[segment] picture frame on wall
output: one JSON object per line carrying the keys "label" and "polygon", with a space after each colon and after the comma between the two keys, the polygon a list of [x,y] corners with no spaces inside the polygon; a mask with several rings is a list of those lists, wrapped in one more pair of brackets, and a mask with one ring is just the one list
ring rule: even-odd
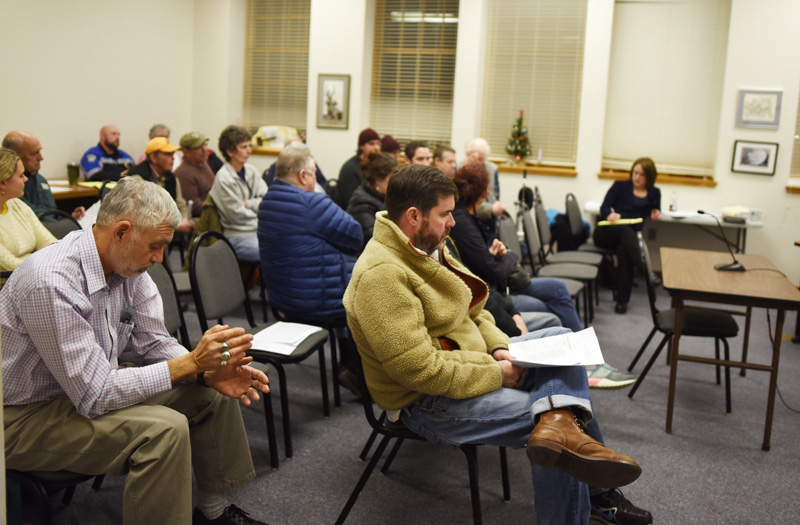
{"label": "picture frame on wall", "polygon": [[346,130],[349,124],[349,93],[350,75],[338,74],[319,74],[318,79],[317,108],[317,128],[341,129]]}
{"label": "picture frame on wall", "polygon": [[778,90],[747,90],[743,89],[739,91],[737,108],[737,117],[736,126],[741,127],[776,129],[779,127],[781,105],[782,101],[782,91]]}
{"label": "picture frame on wall", "polygon": [[734,149],[731,169],[733,172],[766,175],[774,175],[778,150],[778,143],[743,141],[737,140],[734,144]]}

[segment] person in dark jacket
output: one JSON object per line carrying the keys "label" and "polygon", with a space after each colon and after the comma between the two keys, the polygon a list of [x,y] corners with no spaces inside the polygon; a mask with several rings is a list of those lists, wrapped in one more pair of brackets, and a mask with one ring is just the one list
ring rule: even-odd
{"label": "person in dark jacket", "polygon": [[[456,223],[450,233],[458,248],[463,263],[476,275],[495,288],[504,289],[518,261],[517,255],[506,250],[505,246],[496,238],[490,245],[477,216],[477,210],[488,194],[489,177],[482,163],[469,162],[457,170],[454,180],[459,191],[457,204],[453,214]],[[511,298],[516,308],[521,311],[549,311],[555,314],[564,326],[574,331],[583,329],[571,298],[563,282],[556,279],[544,278],[534,278],[524,288],[512,294]]]}
{"label": "person in dark jacket", "polygon": [[375,214],[386,209],[384,199],[391,173],[398,164],[396,158],[387,153],[371,153],[361,165],[361,169],[366,182],[359,186],[352,195],[346,210],[362,227],[364,247],[372,237],[375,220]]}
{"label": "person in dark jacket", "polygon": [[346,315],[342,303],[342,296],[349,280],[354,263],[362,245],[361,226],[349,215],[333,203],[327,195],[314,192],[315,181],[315,163],[306,145],[293,144],[282,151],[278,158],[275,181],[259,206],[258,219],[258,234],[262,266],[270,299],[279,309],[288,313],[323,319]]}
{"label": "person in dark jacket", "polygon": [[[657,177],[657,170],[652,159],[645,157],[635,160],[631,168],[629,180],[614,182],[605,197],[600,212],[600,218],[613,223],[621,219],[644,219],[659,220],[661,196],[659,189],[654,185]],[[642,230],[643,223],[631,225],[613,225],[596,227],[593,236],[595,244],[600,247],[617,250],[618,260],[617,293],[616,313],[625,314],[630,299],[634,268],[638,266],[643,273],[641,254],[637,237],[637,232]]]}
{"label": "person in dark jacket", "polygon": [[337,182],[337,193],[336,202],[342,209],[346,208],[352,195],[356,188],[364,182],[360,167],[361,163],[367,158],[370,153],[380,152],[381,144],[380,136],[373,128],[366,128],[360,132],[358,142],[358,149],[355,155],[346,161],[342,166],[340,170]]}
{"label": "person in dark jacket", "polygon": [[[261,264],[270,301],[281,311],[291,317],[295,316],[303,320],[324,322],[345,319],[346,314],[342,302],[342,297],[350,279],[355,261],[362,248],[362,230],[359,223],[338,206],[325,194],[315,192],[316,167],[307,145],[293,144],[283,149],[277,160],[276,178],[259,206],[257,232],[259,241]],[[359,366],[358,357],[343,332],[337,337],[340,341],[342,371],[339,376],[342,383],[353,391],[354,380],[342,377]]]}

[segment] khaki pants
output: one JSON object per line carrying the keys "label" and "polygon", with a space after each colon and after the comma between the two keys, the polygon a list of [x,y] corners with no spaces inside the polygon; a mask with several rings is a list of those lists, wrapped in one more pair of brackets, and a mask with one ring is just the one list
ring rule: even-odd
{"label": "khaki pants", "polygon": [[125,524],[191,523],[192,466],[200,491],[220,492],[227,487],[242,484],[255,476],[238,401],[221,395],[212,389],[194,385],[182,384],[142,402],[89,420],[79,415],[67,397],[28,405],[4,407],[6,468],[28,471],[34,470],[51,471],[65,470],[92,475],[126,475],[123,512]]}

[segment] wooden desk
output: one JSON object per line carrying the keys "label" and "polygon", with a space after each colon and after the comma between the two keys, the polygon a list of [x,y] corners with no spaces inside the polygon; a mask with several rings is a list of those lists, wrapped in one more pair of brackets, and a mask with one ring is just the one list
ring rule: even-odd
{"label": "wooden desk", "polygon": [[79,198],[89,198],[96,197],[99,193],[96,188],[90,188],[74,185],[69,185],[67,181],[57,180],[49,181],[50,188],[55,201]]}
{"label": "wooden desk", "polygon": [[[786,310],[797,310],[800,306],[800,291],[784,276],[774,266],[765,256],[737,254],[737,258],[748,271],[744,272],[722,272],[714,269],[714,264],[731,262],[729,253],[661,247],[661,253],[664,288],[671,294],[675,311],[675,332],[671,352],[671,364],[666,423],[666,432],[671,433],[678,360],[766,371],[770,372],[770,377],[764,439],[762,447],[765,451],[769,450],[782,333]],[[771,365],[747,363],[745,357],[740,361],[708,358],[679,354],[679,346],[684,300],[689,300],[745,306],[778,309],[775,330],[776,335],[773,345],[773,356]]]}

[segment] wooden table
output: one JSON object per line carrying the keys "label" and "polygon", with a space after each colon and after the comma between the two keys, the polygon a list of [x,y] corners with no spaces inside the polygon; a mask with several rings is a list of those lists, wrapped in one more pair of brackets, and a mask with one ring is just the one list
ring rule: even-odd
{"label": "wooden table", "polygon": [[75,185],[69,185],[67,181],[57,180],[49,181],[50,188],[55,201],[79,198],[90,198],[98,196],[98,189],[94,188],[86,187]]}
{"label": "wooden table", "polygon": [[[671,295],[675,312],[675,332],[671,352],[671,364],[666,423],[666,432],[671,433],[678,360],[766,371],[770,372],[770,377],[764,439],[762,447],[765,452],[769,450],[783,326],[786,310],[797,310],[800,306],[800,292],[765,256],[737,254],[737,259],[745,266],[747,272],[727,272],[714,270],[714,264],[731,262],[729,253],[661,247],[661,255],[664,287]],[[679,354],[679,344],[684,302],[688,300],[775,309],[778,313],[775,328],[772,363],[765,365],[746,362],[746,356],[740,361],[708,358]]]}

